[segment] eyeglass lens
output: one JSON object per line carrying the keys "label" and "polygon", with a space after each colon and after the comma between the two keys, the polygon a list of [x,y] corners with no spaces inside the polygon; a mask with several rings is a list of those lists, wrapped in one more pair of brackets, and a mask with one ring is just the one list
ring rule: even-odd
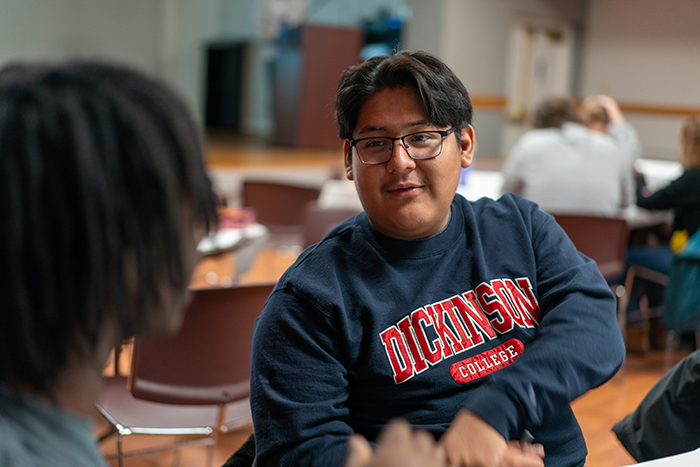
{"label": "eyeglass lens", "polygon": [[[440,154],[443,137],[441,133],[437,132],[421,132],[402,137],[404,146],[408,152],[410,157],[414,159],[429,159],[435,157]],[[371,164],[376,164],[388,161],[391,157],[393,146],[395,141],[387,137],[377,137],[359,140],[356,145],[359,156],[363,162]]]}

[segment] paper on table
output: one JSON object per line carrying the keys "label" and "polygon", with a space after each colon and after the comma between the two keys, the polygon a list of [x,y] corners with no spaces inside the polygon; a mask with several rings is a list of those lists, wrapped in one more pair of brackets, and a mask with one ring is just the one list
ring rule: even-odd
{"label": "paper on table", "polygon": [[214,234],[203,238],[198,245],[197,250],[204,255],[208,255],[220,252],[229,251],[243,238],[242,230],[237,228],[229,228],[219,230]]}
{"label": "paper on table", "polygon": [[640,467],[638,466],[647,467],[697,467],[700,463],[700,449],[677,455],[649,461],[643,462],[636,464],[631,464],[623,467]]}

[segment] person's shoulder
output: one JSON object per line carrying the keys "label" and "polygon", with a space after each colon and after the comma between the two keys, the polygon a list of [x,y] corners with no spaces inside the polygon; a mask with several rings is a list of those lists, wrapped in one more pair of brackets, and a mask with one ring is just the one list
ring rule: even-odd
{"label": "person's shoulder", "polygon": [[589,129],[582,125],[578,124],[571,124],[576,126],[576,130],[582,138],[586,138],[599,148],[604,148],[610,151],[622,153],[618,144],[613,137],[609,134]]}
{"label": "person's shoulder", "polygon": [[[13,393],[0,390],[0,403],[3,408],[0,412],[0,465],[43,467],[58,465],[69,465],[77,467],[97,466],[106,466],[93,440],[90,422],[55,406]],[[40,439],[36,437],[37,433],[43,433]],[[53,428],[62,427],[58,430]]]}
{"label": "person's shoulder", "polygon": [[557,137],[559,130],[558,128],[538,128],[536,129],[531,129],[522,134],[516,143],[519,145],[531,145],[538,144],[542,142],[547,142],[552,139]]}
{"label": "person's shoulder", "polygon": [[497,199],[485,197],[475,201],[469,201],[463,198],[462,203],[468,203],[476,218],[482,221],[487,221],[491,219],[496,219],[500,221],[507,220],[513,220],[514,216],[521,219],[531,219],[536,213],[541,212],[537,204],[520,196],[510,193],[505,193]]}
{"label": "person's shoulder", "polygon": [[503,240],[507,238],[516,238],[522,240],[535,238],[542,232],[549,231],[552,227],[553,217],[541,210],[537,204],[520,196],[505,192],[499,199],[482,198],[476,201],[469,201],[469,210],[465,216],[466,222],[470,223],[484,235]]}
{"label": "person's shoulder", "polygon": [[509,158],[517,158],[522,160],[534,158],[537,159],[548,156],[551,152],[552,147],[560,145],[563,140],[563,135],[559,128],[542,128],[540,129],[532,129],[523,134],[517,141],[509,153]]}

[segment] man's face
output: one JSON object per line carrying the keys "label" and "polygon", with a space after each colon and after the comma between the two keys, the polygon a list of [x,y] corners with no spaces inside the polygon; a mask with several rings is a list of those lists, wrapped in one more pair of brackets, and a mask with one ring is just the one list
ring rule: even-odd
{"label": "man's face", "polygon": [[[467,168],[472,162],[474,150],[474,132],[470,125],[461,132],[461,145],[454,134],[444,137],[442,151],[436,158],[416,161],[411,158],[398,140],[394,144],[391,159],[386,163],[379,165],[364,165],[354,152],[349,154],[350,144],[346,139],[344,147],[346,175],[348,179],[353,180],[365,211],[371,224],[376,230],[389,237],[407,240],[425,238],[439,232],[448,224],[451,204],[459,181],[461,167]],[[414,89],[408,88],[383,90],[369,98],[362,108],[353,135],[354,139],[376,136],[397,137],[420,131],[449,129],[431,126]]]}

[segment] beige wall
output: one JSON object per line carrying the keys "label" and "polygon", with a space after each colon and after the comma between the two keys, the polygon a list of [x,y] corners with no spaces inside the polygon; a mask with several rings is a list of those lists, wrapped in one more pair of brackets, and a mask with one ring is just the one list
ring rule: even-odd
{"label": "beige wall", "polygon": [[[423,49],[435,53],[445,60],[465,84],[471,96],[504,96],[506,92],[506,74],[510,37],[510,28],[517,17],[532,16],[566,21],[579,28],[585,17],[585,0],[408,0],[414,11],[413,20],[407,29],[406,46],[410,49]],[[509,148],[510,139],[507,120],[502,109],[486,108],[476,108],[474,122],[478,145],[476,150],[480,156],[500,155]]]}
{"label": "beige wall", "polygon": [[[585,39],[581,91],[583,95],[601,92],[608,93],[622,102],[652,105],[663,107],[700,107],[700,6],[700,2],[696,0],[591,0]],[[629,120],[638,128],[645,155],[657,158],[674,158],[682,117],[628,113]]]}
{"label": "beige wall", "polygon": [[[414,16],[405,31],[405,45],[411,49],[424,49],[441,56],[455,71],[473,95],[504,97],[510,28],[515,18],[523,15],[565,20],[574,24],[580,39],[572,91],[578,96],[599,92],[609,93],[624,103],[659,106],[700,108],[700,26],[700,0],[360,0],[353,2],[330,0],[314,11],[311,20],[318,23],[355,24],[364,16],[372,15],[380,5],[395,8],[405,3],[411,7]],[[257,43],[245,118],[250,129],[269,128],[269,101],[264,84],[264,64],[270,57],[257,33],[257,10],[262,0],[1,0],[0,5],[0,65],[16,59],[61,59],[71,57],[98,57],[124,61],[169,80],[184,96],[201,120],[204,89],[204,51],[207,43],[218,40],[245,40]],[[639,130],[646,156],[674,158],[681,117],[628,112],[628,117]],[[508,123],[500,108],[477,108],[475,122],[480,155],[503,155],[509,148]]]}

